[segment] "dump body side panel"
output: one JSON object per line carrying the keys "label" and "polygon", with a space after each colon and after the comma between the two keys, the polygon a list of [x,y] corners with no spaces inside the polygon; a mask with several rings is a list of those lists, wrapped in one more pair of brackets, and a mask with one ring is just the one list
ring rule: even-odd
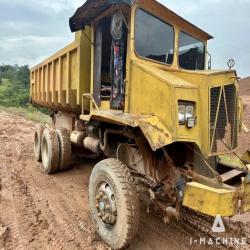
{"label": "dump body side panel", "polygon": [[[82,103],[82,94],[90,92],[90,77],[91,55],[91,45],[87,37],[91,37],[91,32],[89,28],[84,31],[80,31],[76,34],[75,41],[64,48],[40,64],[31,69],[31,99],[33,104],[37,104],[54,110],[59,110],[72,111],[78,113],[80,113]],[[87,102],[84,107],[88,109],[89,107]]]}

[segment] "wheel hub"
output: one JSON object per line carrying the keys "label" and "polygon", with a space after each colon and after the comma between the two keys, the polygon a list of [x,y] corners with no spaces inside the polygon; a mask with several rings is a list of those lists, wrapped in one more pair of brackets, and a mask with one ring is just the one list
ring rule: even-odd
{"label": "wheel hub", "polygon": [[103,221],[103,223],[111,225],[115,225],[117,218],[117,210],[115,196],[113,191],[111,187],[108,183],[102,183],[98,190],[96,198],[96,206],[98,213],[99,218]]}

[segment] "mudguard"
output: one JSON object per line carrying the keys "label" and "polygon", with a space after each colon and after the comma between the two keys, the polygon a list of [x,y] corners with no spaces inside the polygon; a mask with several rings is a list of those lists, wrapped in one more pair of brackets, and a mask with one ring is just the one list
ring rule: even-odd
{"label": "mudguard", "polygon": [[119,112],[121,113],[115,113],[107,111],[94,111],[89,115],[80,115],[80,119],[87,121],[94,119],[104,121],[115,124],[130,126],[135,128],[139,127],[147,140],[152,150],[155,151],[161,148],[170,144],[174,141],[172,136],[166,127],[160,120],[157,116],[153,115],[135,115]]}

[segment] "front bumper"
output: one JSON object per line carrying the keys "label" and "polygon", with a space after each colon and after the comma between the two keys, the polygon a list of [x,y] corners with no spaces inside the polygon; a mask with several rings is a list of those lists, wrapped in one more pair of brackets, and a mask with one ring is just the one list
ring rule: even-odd
{"label": "front bumper", "polygon": [[201,184],[197,182],[191,182],[186,185],[185,193],[184,195],[183,206],[190,208],[198,212],[209,215],[214,217],[218,215],[225,217],[230,217],[235,215],[239,213],[244,213],[250,210],[250,183],[247,177],[243,178],[241,188],[235,189],[234,190],[220,189],[213,188],[206,185]]}

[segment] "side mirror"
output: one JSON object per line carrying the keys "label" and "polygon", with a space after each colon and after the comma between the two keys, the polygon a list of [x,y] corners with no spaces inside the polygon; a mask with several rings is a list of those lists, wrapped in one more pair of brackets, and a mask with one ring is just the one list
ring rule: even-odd
{"label": "side mirror", "polygon": [[235,62],[234,59],[229,59],[227,63],[227,65],[230,70],[235,66]]}

